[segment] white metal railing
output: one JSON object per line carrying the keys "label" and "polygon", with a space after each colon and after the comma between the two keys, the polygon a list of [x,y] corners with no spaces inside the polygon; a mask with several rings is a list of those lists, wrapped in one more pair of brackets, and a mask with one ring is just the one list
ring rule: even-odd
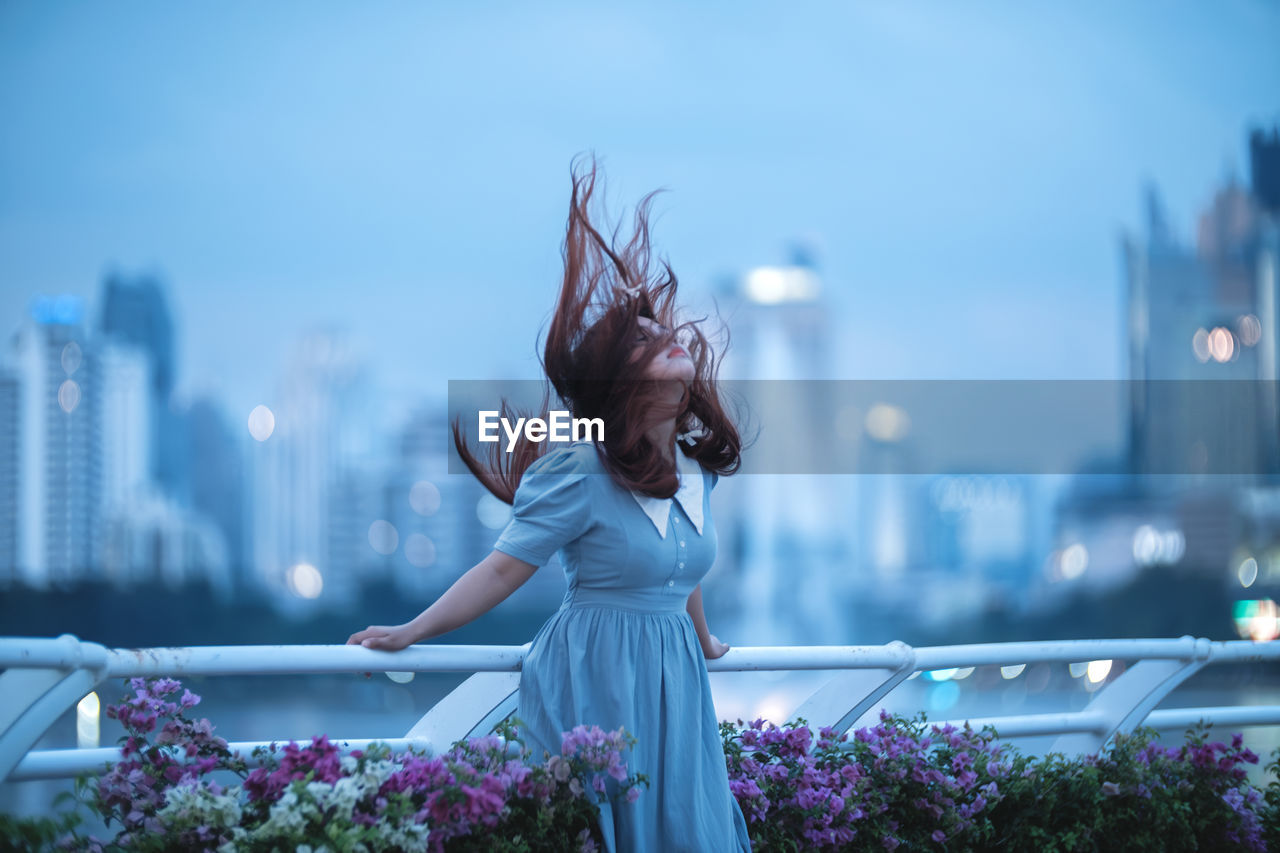
{"label": "white metal railing", "polygon": [[[394,654],[355,646],[214,646],[114,650],[66,634],[56,638],[0,638],[0,772],[0,782],[69,777],[119,759],[119,748],[30,750],[51,724],[98,685],[109,679],[140,676],[354,673],[370,671],[467,672],[475,673],[433,706],[403,737],[333,741],[345,750],[359,749],[376,740],[400,748],[411,746],[431,749],[488,732],[517,709],[520,668],[528,646],[416,645]],[[1137,661],[1097,690],[1085,708],[1074,712],[970,718],[973,728],[993,724],[1002,738],[1059,734],[1051,750],[1071,754],[1099,751],[1114,735],[1145,723],[1158,728],[1187,727],[1202,718],[1215,725],[1280,725],[1280,704],[1155,710],[1157,705],[1181,683],[1207,665],[1225,663],[1261,663],[1280,660],[1280,643],[1218,642],[1185,636],[1175,639],[1090,640],[980,644],[914,648],[897,641],[880,646],[733,647],[720,659],[706,661],[707,671],[837,670],[837,674],[805,700],[789,719],[804,718],[815,728],[826,725],[846,732],[902,682],[918,672],[970,666],[1106,660]],[[245,742],[228,745],[252,762],[251,749],[262,744]],[[961,726],[965,720],[930,721]]]}

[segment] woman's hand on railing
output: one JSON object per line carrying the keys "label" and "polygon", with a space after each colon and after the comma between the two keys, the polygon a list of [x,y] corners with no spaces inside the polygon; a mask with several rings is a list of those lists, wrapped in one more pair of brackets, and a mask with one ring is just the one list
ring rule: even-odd
{"label": "woman's hand on railing", "polygon": [[705,658],[710,659],[715,659],[721,657],[729,650],[730,646],[722,642],[714,635],[709,635],[708,643],[704,644],[703,650]]}
{"label": "woman's hand on railing", "polygon": [[[345,644],[358,644],[365,648],[387,651],[396,651],[401,650],[415,643],[419,638],[415,633],[411,623],[397,626],[371,626],[350,636]],[[371,673],[365,672],[366,677],[371,677]]]}

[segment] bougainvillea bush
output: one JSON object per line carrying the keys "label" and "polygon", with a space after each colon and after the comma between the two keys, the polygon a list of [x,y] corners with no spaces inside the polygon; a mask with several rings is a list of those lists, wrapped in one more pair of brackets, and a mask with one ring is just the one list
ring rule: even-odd
{"label": "bougainvillea bush", "polygon": [[[383,743],[345,756],[327,737],[254,751],[255,767],[229,750],[207,719],[192,720],[185,714],[201,700],[172,679],[130,680],[131,695],[106,711],[124,725],[123,758],[96,776],[78,779],[76,800],[116,833],[107,839],[81,833],[79,810],[55,818],[21,819],[0,815],[0,850],[303,851],[314,853],[369,851],[587,851],[601,849],[598,804],[607,798],[626,808],[649,782],[643,774],[629,773],[622,753],[637,741],[629,733],[581,726],[562,736],[562,754],[535,760],[522,745],[515,719],[434,757],[412,751],[395,754]],[[1117,736],[1097,755],[1030,757],[998,741],[995,729],[928,725],[923,713],[912,719],[881,712],[879,724],[843,734],[824,726],[815,736],[804,719],[778,727],[763,720],[720,724],[731,788],[746,817],[756,851],[1143,851],[1280,851],[1280,756],[1265,767],[1272,778],[1264,791],[1249,785],[1244,765],[1259,762],[1237,733],[1228,743],[1208,740],[1208,726],[1196,725],[1180,747],[1159,746],[1154,728]],[[212,775],[237,780],[224,788]]]}
{"label": "bougainvillea bush", "polygon": [[[249,772],[247,761],[229,750],[207,719],[191,720],[185,713],[201,699],[187,690],[176,702],[170,698],[182,688],[174,679],[130,679],[133,695],[106,711],[125,726],[121,759],[95,778],[77,779],[77,799],[117,833],[106,840],[77,832],[83,818],[76,812],[43,821],[3,819],[0,832],[23,849],[166,851],[418,851],[495,851],[511,853],[602,849],[597,808],[611,787],[619,805],[635,801],[648,779],[642,774],[629,774],[622,752],[636,742],[623,728],[609,734],[596,727],[579,726],[562,736],[562,754],[531,762],[518,733],[518,718],[500,725],[488,736],[458,742],[447,752],[433,756],[411,750],[396,755],[383,743],[345,755],[322,734],[309,744],[255,749],[252,754],[262,765]],[[223,787],[211,777],[217,771],[231,772],[240,784]]]}
{"label": "bougainvillea bush", "polygon": [[[882,712],[877,726],[855,730],[852,739],[824,726],[816,743],[804,720],[779,728],[762,720],[721,724],[733,790],[747,818],[756,851],[921,851],[1251,851],[1280,850],[1280,783],[1272,779],[1265,793],[1247,783],[1243,764],[1259,762],[1237,733],[1230,744],[1207,742],[1207,726],[1202,723],[1189,730],[1186,744],[1168,749],[1155,743],[1156,730],[1145,727],[1117,737],[1100,753],[1070,758],[1055,752],[1037,760],[996,741],[996,729],[927,725],[923,711],[913,720]],[[1280,760],[1267,766],[1273,774],[1280,770]]]}

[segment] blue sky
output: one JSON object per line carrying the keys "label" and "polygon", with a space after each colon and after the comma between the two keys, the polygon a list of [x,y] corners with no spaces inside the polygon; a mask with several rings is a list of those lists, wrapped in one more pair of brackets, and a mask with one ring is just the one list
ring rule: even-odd
{"label": "blue sky", "polygon": [[1196,216],[1231,169],[1247,180],[1247,129],[1280,121],[1280,3],[895,3],[569,4],[251,3],[0,3],[0,323],[8,334],[35,293],[80,293],[93,305],[103,271],[156,269],[167,277],[179,331],[179,389],[218,394],[238,422],[272,394],[287,352],[303,330],[328,325],[350,331],[392,407],[445,391],[447,379],[537,376],[534,342],[556,296],[571,157],[592,148],[604,158],[612,213],[661,186],[654,240],[675,266],[686,302],[702,306],[716,279],[784,259],[796,239],[815,246],[839,341],[833,375],[845,378],[1107,378],[1121,375],[1119,233],[1140,224],[1142,182],[1156,181],[1179,231],[1190,238]]}

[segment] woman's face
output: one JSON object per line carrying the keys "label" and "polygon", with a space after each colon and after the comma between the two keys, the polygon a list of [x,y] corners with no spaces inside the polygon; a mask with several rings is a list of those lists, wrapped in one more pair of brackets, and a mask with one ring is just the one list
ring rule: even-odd
{"label": "woman's face", "polygon": [[[695,376],[696,369],[688,352],[678,344],[674,344],[671,348],[655,356],[646,367],[645,378],[655,380],[681,380],[686,383],[692,382]],[[643,348],[653,340],[669,332],[666,327],[646,317],[639,317],[640,330],[633,343],[633,358],[640,357]]]}

